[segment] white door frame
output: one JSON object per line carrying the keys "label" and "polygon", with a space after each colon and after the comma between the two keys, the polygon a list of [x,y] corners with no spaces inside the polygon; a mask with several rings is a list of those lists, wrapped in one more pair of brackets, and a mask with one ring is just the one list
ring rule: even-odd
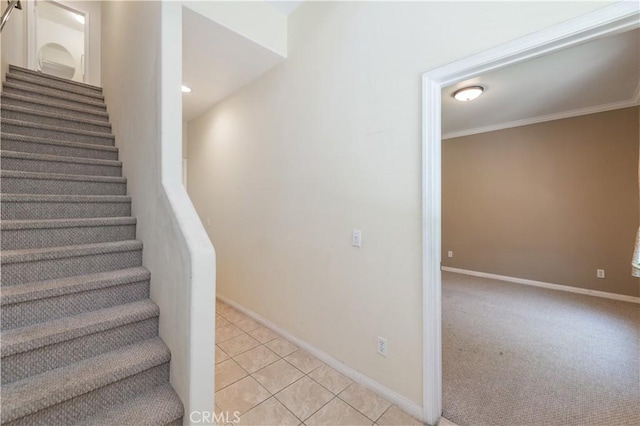
{"label": "white door frame", "polygon": [[[36,14],[37,2],[43,0],[37,0],[33,1],[28,1],[24,2],[26,9],[27,31],[27,68],[33,70],[37,70],[37,65],[36,63],[38,54],[37,49],[37,16]],[[57,5],[80,15],[84,15],[85,19],[84,30],[84,57],[83,64],[83,82],[87,82],[89,74],[89,69],[90,63],[89,59],[90,55],[90,16],[89,11],[79,9],[71,2],[60,0],[45,0]]]}
{"label": "white door frame", "polygon": [[423,420],[433,426],[439,421],[442,411],[441,270],[441,89],[490,71],[547,54],[601,37],[640,28],[640,5],[634,1],[626,1],[613,4],[579,17],[504,44],[483,52],[424,73],[422,77],[423,81],[422,190],[423,262]]}

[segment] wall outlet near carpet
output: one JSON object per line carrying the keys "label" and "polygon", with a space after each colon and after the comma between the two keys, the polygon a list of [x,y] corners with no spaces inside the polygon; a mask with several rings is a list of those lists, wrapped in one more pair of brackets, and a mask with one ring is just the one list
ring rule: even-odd
{"label": "wall outlet near carpet", "polygon": [[597,278],[604,279],[605,277],[605,270],[603,269],[597,269]]}
{"label": "wall outlet near carpet", "polygon": [[377,352],[380,354],[386,357],[387,355],[387,339],[379,336],[378,335]]}
{"label": "wall outlet near carpet", "polygon": [[447,254],[448,258],[452,258],[453,256],[453,251],[448,251]]}

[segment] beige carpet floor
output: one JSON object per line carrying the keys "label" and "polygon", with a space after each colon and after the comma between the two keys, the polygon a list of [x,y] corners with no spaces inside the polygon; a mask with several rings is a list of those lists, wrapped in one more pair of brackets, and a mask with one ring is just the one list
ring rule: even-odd
{"label": "beige carpet floor", "polygon": [[461,426],[489,425],[493,426],[566,425],[640,425],[640,305],[456,274],[443,271],[443,400],[444,416]]}

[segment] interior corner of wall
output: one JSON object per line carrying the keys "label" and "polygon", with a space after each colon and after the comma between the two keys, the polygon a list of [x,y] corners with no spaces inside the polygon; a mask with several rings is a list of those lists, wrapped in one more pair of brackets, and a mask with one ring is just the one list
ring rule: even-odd
{"label": "interior corner of wall", "polygon": [[182,5],[224,27],[285,58],[287,57],[288,37],[288,18],[277,11],[270,5],[265,2],[217,2],[183,1]]}

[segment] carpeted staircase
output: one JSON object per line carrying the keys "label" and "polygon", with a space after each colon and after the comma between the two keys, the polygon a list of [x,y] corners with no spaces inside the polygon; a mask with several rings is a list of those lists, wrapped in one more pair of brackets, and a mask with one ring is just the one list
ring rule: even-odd
{"label": "carpeted staircase", "polygon": [[126,195],[126,186],[101,89],[11,66],[1,96],[0,190],[1,194],[1,424],[6,425],[182,425],[183,405],[169,383],[170,351],[158,336],[159,308],[149,298],[150,272],[142,266],[142,243],[136,240],[136,219],[131,216],[131,198]]}

